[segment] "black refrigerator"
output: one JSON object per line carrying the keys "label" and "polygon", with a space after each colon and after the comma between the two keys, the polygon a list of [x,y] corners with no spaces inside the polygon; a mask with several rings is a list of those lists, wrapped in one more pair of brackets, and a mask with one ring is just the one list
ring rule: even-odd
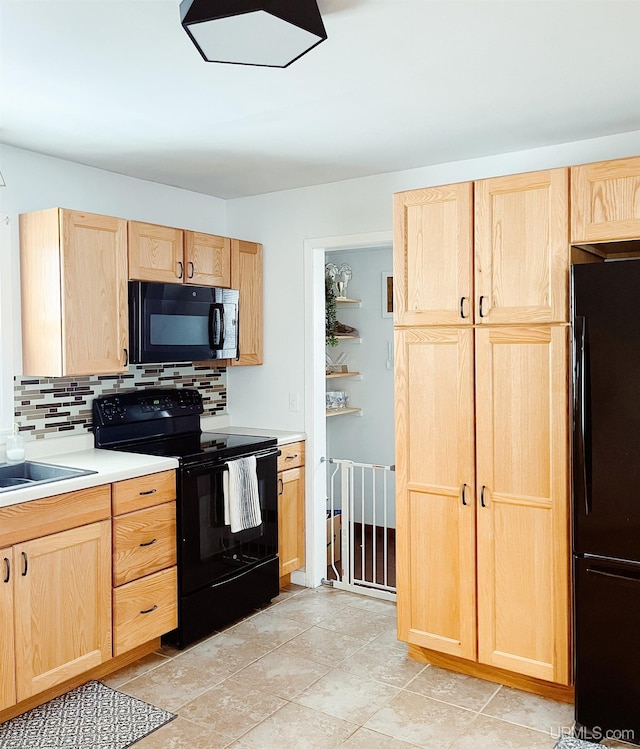
{"label": "black refrigerator", "polygon": [[607,736],[640,744],[640,259],[594,263],[572,266],[573,388],[573,520],[575,710],[577,734],[582,738],[598,740]]}

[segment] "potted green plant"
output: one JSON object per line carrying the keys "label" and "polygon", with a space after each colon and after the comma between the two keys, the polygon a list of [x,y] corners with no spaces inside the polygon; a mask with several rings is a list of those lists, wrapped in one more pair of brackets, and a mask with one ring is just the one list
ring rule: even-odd
{"label": "potted green plant", "polygon": [[329,275],[325,275],[325,335],[326,345],[334,346],[338,345],[337,330],[338,325],[336,307],[336,296],[333,287],[333,281]]}

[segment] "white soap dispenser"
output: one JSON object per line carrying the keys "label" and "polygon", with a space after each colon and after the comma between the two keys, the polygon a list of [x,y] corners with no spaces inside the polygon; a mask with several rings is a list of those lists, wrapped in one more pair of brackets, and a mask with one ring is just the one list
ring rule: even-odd
{"label": "white soap dispenser", "polygon": [[6,438],[6,459],[8,463],[15,464],[24,462],[25,458],[24,438],[19,433],[19,429],[18,425],[14,423],[13,428],[13,433]]}

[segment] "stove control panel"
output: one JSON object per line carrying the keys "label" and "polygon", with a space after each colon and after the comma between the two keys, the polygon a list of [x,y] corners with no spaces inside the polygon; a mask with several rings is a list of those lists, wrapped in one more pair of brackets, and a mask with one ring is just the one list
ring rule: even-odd
{"label": "stove control panel", "polygon": [[133,423],[157,419],[169,419],[178,416],[198,415],[203,413],[202,397],[197,390],[190,388],[180,389],[150,389],[120,393],[95,399],[93,404],[94,422],[96,426],[109,426],[118,424]]}

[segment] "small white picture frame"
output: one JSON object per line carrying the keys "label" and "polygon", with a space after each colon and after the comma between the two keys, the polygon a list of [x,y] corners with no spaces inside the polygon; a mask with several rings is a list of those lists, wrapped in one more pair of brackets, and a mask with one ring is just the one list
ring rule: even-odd
{"label": "small white picture frame", "polygon": [[393,272],[382,272],[381,287],[382,295],[381,293],[382,305],[381,312],[383,318],[389,318],[393,317]]}

